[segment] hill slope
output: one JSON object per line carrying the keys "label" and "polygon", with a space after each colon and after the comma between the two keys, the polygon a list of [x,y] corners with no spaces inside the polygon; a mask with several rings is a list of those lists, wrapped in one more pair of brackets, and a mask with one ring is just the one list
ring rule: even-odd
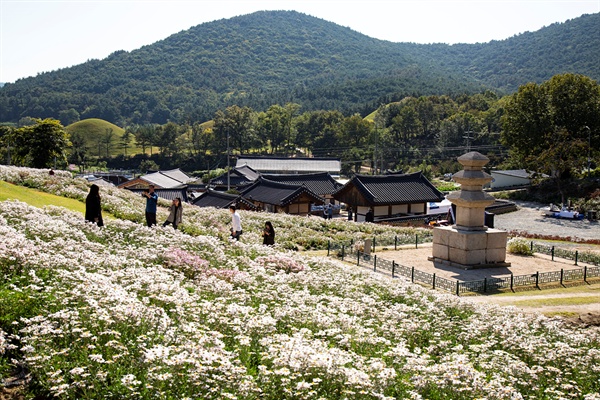
{"label": "hill slope", "polygon": [[[124,129],[109,122],[101,119],[92,118],[73,123],[64,128],[71,135],[71,139],[75,142],[80,138],[82,145],[89,149],[91,154],[102,157],[107,156],[115,156],[124,153],[124,146],[123,137],[125,133]],[[135,146],[135,137],[130,135],[128,142],[127,152],[130,154],[142,151]]]}
{"label": "hill slope", "polygon": [[247,105],[255,109],[264,109],[273,103],[299,102],[304,110],[337,109],[347,112],[361,112],[407,95],[448,94],[480,91],[487,88],[511,91],[527,81],[542,81],[559,72],[584,73],[598,80],[600,71],[597,61],[598,35],[593,35],[600,27],[600,14],[586,16],[502,41],[471,45],[422,45],[381,41],[327,21],[291,11],[268,11],[202,24],[131,52],[118,51],[103,60],[92,60],[80,65],[17,81],[0,89],[0,121],[15,121],[23,116],[56,117],[60,112],[73,109],[83,118],[101,118],[118,124],[193,120],[200,121],[212,118],[216,110],[232,104]]}

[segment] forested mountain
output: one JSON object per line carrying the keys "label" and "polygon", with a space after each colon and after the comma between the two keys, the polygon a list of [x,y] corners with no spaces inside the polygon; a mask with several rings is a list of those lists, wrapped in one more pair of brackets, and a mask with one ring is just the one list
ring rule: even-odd
{"label": "forested mountain", "polygon": [[303,110],[334,109],[347,113],[368,113],[379,105],[411,95],[475,93],[487,89],[506,93],[529,81],[541,82],[560,72],[582,73],[596,79],[600,78],[598,51],[600,47],[600,14],[589,15],[503,40],[484,44],[460,45],[395,43],[374,39],[327,21],[292,11],[268,11],[202,24],[131,52],[118,51],[103,60],[91,60],[80,65],[20,80],[0,88],[0,121],[17,121],[24,116],[60,118],[65,124],[86,118],[101,118],[123,126],[130,123],[196,122],[211,119],[216,111],[233,104],[264,110],[273,104],[299,103]]}

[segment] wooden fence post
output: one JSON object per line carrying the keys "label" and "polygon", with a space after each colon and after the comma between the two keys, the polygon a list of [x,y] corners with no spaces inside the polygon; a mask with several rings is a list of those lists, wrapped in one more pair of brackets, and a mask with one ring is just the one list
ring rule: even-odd
{"label": "wooden fence post", "polygon": [[484,285],[483,290],[485,294],[487,291],[487,277],[484,277],[484,283],[483,287]]}
{"label": "wooden fence post", "polygon": [[537,289],[541,289],[539,287],[539,271],[535,273],[536,280],[535,285]]}
{"label": "wooden fence post", "polygon": [[394,250],[397,250],[397,235],[395,235],[394,248]]}
{"label": "wooden fence post", "polygon": [[556,247],[552,246],[551,251],[551,260],[554,261],[554,258],[555,248]]}
{"label": "wooden fence post", "polygon": [[513,287],[514,281],[514,277],[512,273],[511,272],[510,279],[510,287],[511,291],[515,292],[514,291]]}
{"label": "wooden fence post", "polygon": [[341,255],[342,262],[344,259],[345,251],[345,247],[346,246],[342,245],[342,257]]}
{"label": "wooden fence post", "polygon": [[584,275],[583,279],[586,284],[587,282],[587,266],[584,266]]}
{"label": "wooden fence post", "polygon": [[434,290],[436,289],[436,273],[433,273],[433,281],[432,285]]}
{"label": "wooden fence post", "polygon": [[414,283],[414,274],[415,268],[413,267],[415,266],[411,267],[411,282]]}
{"label": "wooden fence post", "polygon": [[357,266],[360,266],[360,251],[357,251]]}
{"label": "wooden fence post", "polygon": [[578,265],[578,250],[576,250],[575,253],[575,265]]}
{"label": "wooden fence post", "polygon": [[415,247],[417,250],[418,246],[418,236],[416,233],[415,238]]}
{"label": "wooden fence post", "polygon": [[392,278],[396,277],[395,276],[395,262],[396,261],[392,260]]}
{"label": "wooden fence post", "polygon": [[374,255],[374,269],[373,267],[374,272],[376,272],[377,262],[377,255]]}
{"label": "wooden fence post", "polygon": [[456,282],[456,295],[459,296],[460,296],[459,285],[460,285],[460,281],[458,279]]}
{"label": "wooden fence post", "polygon": [[328,240],[327,245],[327,255],[329,258],[330,254],[330,250],[331,242],[332,241]]}

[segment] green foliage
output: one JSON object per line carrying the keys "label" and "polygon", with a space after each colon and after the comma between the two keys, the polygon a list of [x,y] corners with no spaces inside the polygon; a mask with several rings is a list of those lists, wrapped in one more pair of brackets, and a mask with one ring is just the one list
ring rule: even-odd
{"label": "green foliage", "polygon": [[597,50],[600,46],[598,31],[600,14],[589,15],[500,41],[481,44],[433,44],[395,43],[373,39],[352,30],[311,16],[289,11],[268,11],[202,24],[131,52],[119,51],[102,60],[91,60],[82,64],[9,83],[0,88],[0,121],[17,121],[24,115],[45,118],[50,116],[64,118],[66,123],[80,119],[99,118],[122,125],[209,120],[217,110],[236,104],[264,111],[272,104],[299,103],[304,110],[339,109],[347,115],[357,112],[367,114],[379,105],[397,101],[408,95],[417,95],[473,93],[489,87],[507,93],[527,82],[540,82],[566,70],[600,78]]}
{"label": "green foliage", "polygon": [[201,175],[202,177],[202,181],[203,183],[207,183],[212,179],[224,174],[228,170],[221,168],[217,169],[208,171],[195,171],[192,175],[197,176]]}
{"label": "green foliage", "polygon": [[507,243],[507,251],[512,254],[530,256],[533,254],[531,250],[530,242],[522,238],[511,238]]}
{"label": "green foliage", "polygon": [[590,197],[586,199],[579,205],[579,209],[583,212],[587,212],[589,210],[598,211],[596,212],[600,213],[600,189],[597,188],[596,190],[592,192],[589,196]]}
{"label": "green foliage", "polygon": [[432,183],[439,191],[444,192],[449,192],[457,190],[461,189],[460,188],[460,186],[453,182],[449,182],[437,180],[431,180]]}
{"label": "green foliage", "polygon": [[146,173],[148,171],[156,171],[160,169],[159,165],[155,162],[152,160],[146,159],[141,162],[138,168],[138,170],[142,172],[142,173]]}
{"label": "green foliage", "polygon": [[37,168],[43,168],[53,166],[62,166],[66,164],[66,153],[67,149],[71,144],[69,140],[69,135],[58,120],[50,119],[44,120],[37,120],[35,125],[27,126],[17,129],[11,134],[14,147],[13,160],[17,165],[26,166]]}
{"label": "green foliage", "polygon": [[213,130],[215,134],[216,144],[219,150],[226,152],[228,148],[243,153],[254,146],[257,142],[257,138],[254,131],[254,116],[250,107],[240,107],[236,105],[227,108],[224,112],[220,110],[215,113],[214,124]]}
{"label": "green foliage", "polygon": [[555,75],[549,80],[539,85],[532,83],[520,87],[518,92],[509,98],[505,106],[505,113],[502,119],[503,125],[502,140],[510,149],[513,162],[527,168],[553,176],[562,196],[561,203],[565,201],[562,186],[562,180],[577,174],[588,165],[588,158],[600,153],[600,85],[588,77],[572,74]]}
{"label": "green foliage", "polygon": [[588,141],[591,145],[591,150],[595,152],[600,146],[598,135],[600,128],[600,85],[588,77],[572,74],[556,75],[550,80],[539,85],[532,83],[520,87],[518,92],[509,98],[505,106],[505,113],[502,119],[503,127],[502,141],[510,147],[512,157],[521,161],[524,165],[539,164],[538,157],[543,156],[546,161],[545,172],[550,173],[553,169],[562,172],[574,168],[573,164],[566,164],[571,159],[578,160],[583,167],[582,160],[587,162],[587,153],[582,145]]}

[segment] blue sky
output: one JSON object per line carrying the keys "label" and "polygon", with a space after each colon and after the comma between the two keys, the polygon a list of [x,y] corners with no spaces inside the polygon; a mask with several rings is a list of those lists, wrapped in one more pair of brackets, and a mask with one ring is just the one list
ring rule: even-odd
{"label": "blue sky", "polygon": [[90,59],[101,59],[118,50],[132,50],[165,38],[170,35],[202,23],[264,10],[295,10],[345,26],[372,37],[397,42],[434,43],[473,43],[504,39],[523,32],[538,30],[544,26],[600,11],[600,0],[462,0],[305,0],[299,1],[277,0],[73,0],[0,0],[0,82],[12,82],[18,79],[82,63]]}

